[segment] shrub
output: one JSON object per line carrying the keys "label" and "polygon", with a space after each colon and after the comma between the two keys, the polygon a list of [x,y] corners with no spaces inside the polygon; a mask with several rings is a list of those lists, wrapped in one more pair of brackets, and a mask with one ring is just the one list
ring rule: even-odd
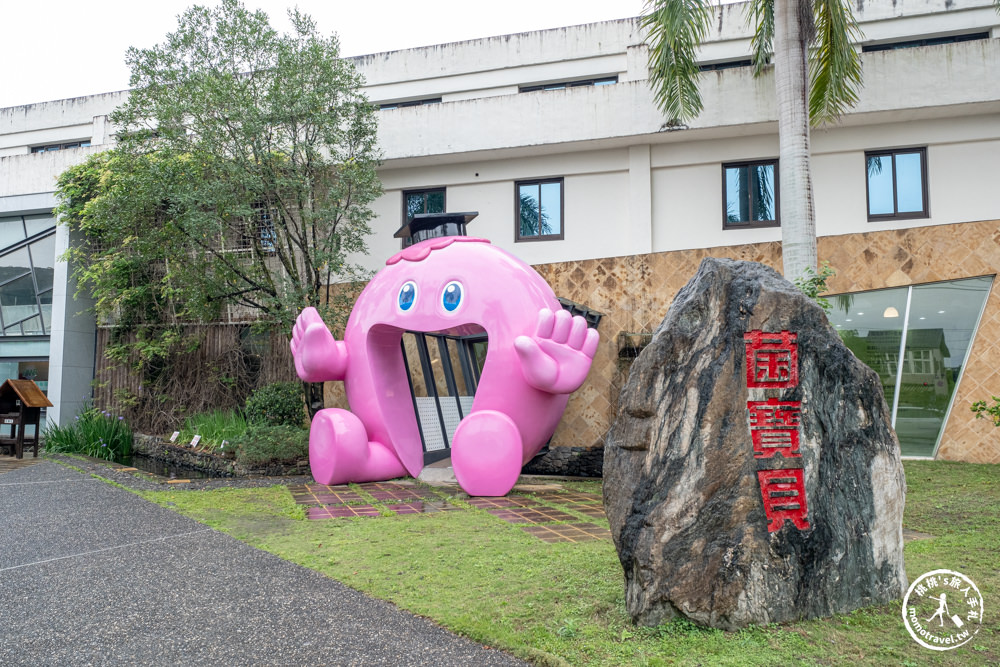
{"label": "shrub", "polygon": [[1000,397],[996,396],[991,396],[994,402],[993,405],[988,405],[986,400],[982,400],[974,402],[971,407],[972,412],[976,414],[977,419],[986,417],[991,419],[996,427],[1000,427]]}
{"label": "shrub", "polygon": [[63,427],[53,424],[48,426],[43,434],[46,451],[52,452],[75,453],[108,460],[121,460],[130,455],[133,439],[132,431],[123,417],[88,406],[75,417],[73,422]]}
{"label": "shrub", "polygon": [[827,281],[836,275],[836,271],[830,267],[829,262],[824,261],[821,266],[818,272],[811,267],[806,267],[805,271],[803,275],[795,279],[794,284],[808,297],[814,300],[824,311],[828,316],[833,306],[828,299],[818,296],[822,293],[828,291]]}
{"label": "shrub", "polygon": [[308,456],[308,431],[295,426],[262,424],[250,424],[244,434],[234,439],[233,444],[236,448],[236,458],[239,463],[248,466],[258,466],[273,462],[294,461]]}
{"label": "shrub", "polygon": [[285,425],[303,428],[305,419],[305,407],[302,384],[298,382],[280,382],[266,385],[253,392],[246,401],[245,412],[248,422],[253,424],[276,425]]}

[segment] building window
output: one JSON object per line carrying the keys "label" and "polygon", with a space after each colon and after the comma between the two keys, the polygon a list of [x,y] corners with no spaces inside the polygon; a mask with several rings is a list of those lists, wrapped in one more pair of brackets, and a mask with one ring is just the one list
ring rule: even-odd
{"label": "building window", "polygon": [[699,71],[717,71],[735,68],[749,67],[753,65],[752,59],[739,59],[737,60],[733,60],[713,63],[701,64],[699,66]]}
{"label": "building window", "polygon": [[[446,188],[441,188],[403,191],[403,214],[404,224],[409,223],[415,214],[430,213],[446,213]],[[402,240],[402,247],[406,248],[413,243],[412,238],[405,236]]]}
{"label": "building window", "polygon": [[928,202],[926,168],[926,148],[908,149],[866,152],[868,220],[920,218],[928,216]]}
{"label": "building window", "polygon": [[446,192],[444,188],[438,189],[434,189],[411,191],[404,192],[404,214],[405,222],[409,222],[414,215],[422,213],[445,213]]}
{"label": "building window", "polygon": [[31,153],[38,153],[62,150],[73,148],[85,147],[89,147],[91,144],[90,140],[84,140],[59,144],[55,144],[36,146],[31,147]]}
{"label": "building window", "polygon": [[935,454],[951,409],[959,409],[968,415],[968,407],[953,403],[986,300],[992,287],[993,276],[829,296],[833,308],[828,319],[853,354],[878,374],[903,455],[929,457]]}
{"label": "building window", "polygon": [[3,337],[14,336],[44,336],[49,334],[51,327],[52,301],[55,260],[55,220],[49,215],[32,215],[0,218],[0,244],[5,247],[0,252],[0,331]]}
{"label": "building window", "polygon": [[877,44],[863,45],[862,52],[871,52],[902,49],[956,43],[989,39],[989,32],[977,32],[960,35],[955,35],[914,40],[910,40]]}
{"label": "building window", "polygon": [[779,226],[778,199],[777,160],[767,160],[750,162],[723,164],[723,225],[723,229],[768,227]]}
{"label": "building window", "polygon": [[556,240],[564,238],[563,215],[563,178],[537,180],[515,182],[515,211],[517,223],[515,241]]}
{"label": "building window", "polygon": [[560,90],[575,87],[597,86],[610,85],[618,82],[618,75],[605,77],[570,81],[557,82],[524,86],[519,87],[519,92],[532,92],[546,90]]}
{"label": "building window", "polygon": [[384,103],[379,105],[379,110],[389,110],[401,108],[437,104],[442,103],[442,97],[437,97],[435,98],[430,98],[397,102],[392,102]]}

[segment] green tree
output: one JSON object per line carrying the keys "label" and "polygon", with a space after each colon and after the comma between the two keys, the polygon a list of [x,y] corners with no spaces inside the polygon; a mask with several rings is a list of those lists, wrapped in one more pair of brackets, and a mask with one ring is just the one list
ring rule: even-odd
{"label": "green tree", "polygon": [[[110,118],[119,130],[118,143],[111,151],[65,173],[59,182],[60,217],[89,241],[77,250],[76,272],[81,288],[94,292],[99,316],[120,326],[147,327],[145,357],[150,360],[178,342],[176,324],[217,320],[226,307],[244,307],[263,325],[289,332],[300,309],[314,305],[331,324],[345,321],[347,309],[327,296],[328,285],[362,279],[366,273],[350,259],[364,253],[372,212],[368,206],[382,191],[377,174],[376,111],[361,91],[362,80],[350,61],[340,58],[337,38],[320,36],[312,19],[296,10],[289,11],[293,32],[281,35],[270,26],[266,13],[249,11],[237,0],[223,0],[216,8],[192,7],[180,15],[177,30],[167,35],[165,42],[150,49],[128,49],[132,92]],[[310,386],[309,405],[321,404],[321,386]]]}
{"label": "green tree", "polygon": [[[807,268],[815,271],[817,264],[815,221],[809,155],[810,120],[815,124],[835,119],[857,101],[861,83],[861,62],[851,43],[860,39],[861,33],[849,5],[843,0],[751,0],[747,7],[747,19],[754,31],[752,54],[755,74],[759,74],[773,61],[778,113],[782,240],[785,276],[791,280],[804,276]],[[703,108],[698,89],[699,70],[695,51],[708,35],[714,15],[710,0],[649,0],[641,20],[648,32],[650,80],[656,102],[672,124],[680,124],[697,116]]]}

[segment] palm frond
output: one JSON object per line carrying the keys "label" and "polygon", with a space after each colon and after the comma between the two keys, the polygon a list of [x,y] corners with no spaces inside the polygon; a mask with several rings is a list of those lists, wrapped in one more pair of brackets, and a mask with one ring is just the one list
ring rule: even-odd
{"label": "palm frond", "polygon": [[758,76],[769,63],[773,54],[774,20],[774,0],[751,0],[746,8],[746,21],[748,26],[754,27],[754,35],[751,41],[751,54],[753,65],[753,76]]}
{"label": "palm frond", "polygon": [[711,3],[704,0],[648,0],[640,19],[642,27],[648,30],[649,60],[649,79],[657,105],[671,121],[684,121],[692,119],[699,114],[703,107],[698,88],[699,67],[695,58],[697,49],[708,33],[712,19]]}
{"label": "palm frond", "polygon": [[862,34],[850,6],[842,0],[813,0],[816,34],[815,41],[810,53],[810,74],[811,88],[809,96],[809,111],[813,125],[835,119],[857,103],[862,83],[862,71],[860,54],[855,50],[853,43],[862,40]]}

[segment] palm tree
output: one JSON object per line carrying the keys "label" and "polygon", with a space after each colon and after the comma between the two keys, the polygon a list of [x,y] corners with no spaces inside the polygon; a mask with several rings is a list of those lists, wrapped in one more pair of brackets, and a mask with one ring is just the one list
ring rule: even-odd
{"label": "palm tree", "polygon": [[[861,61],[852,44],[862,36],[849,5],[842,0],[751,0],[747,6],[747,20],[753,26],[752,55],[755,75],[760,74],[773,60],[778,114],[780,209],[785,278],[805,277],[807,269],[815,271],[817,264],[815,221],[809,155],[809,125],[832,121],[856,103],[861,85]],[[713,3],[709,0],[648,0],[640,22],[648,30],[650,79],[656,102],[673,126],[696,117],[703,107],[697,87],[699,71],[695,52],[712,27]]]}

